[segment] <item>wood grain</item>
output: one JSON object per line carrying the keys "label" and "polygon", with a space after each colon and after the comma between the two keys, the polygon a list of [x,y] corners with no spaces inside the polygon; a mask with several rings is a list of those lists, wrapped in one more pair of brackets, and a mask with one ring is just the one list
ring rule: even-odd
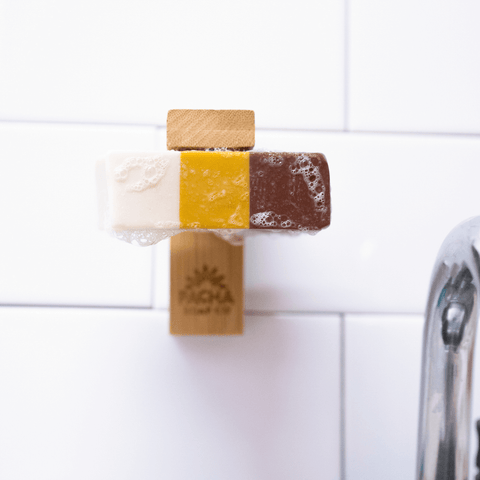
{"label": "wood grain", "polygon": [[248,150],[253,148],[255,143],[255,121],[254,112],[250,110],[169,110],[167,117],[167,150],[202,150],[216,148],[222,148],[238,150]]}
{"label": "wood grain", "polygon": [[171,260],[170,333],[178,335],[231,335],[243,333],[243,311],[244,301],[243,278],[243,247],[232,245],[211,233],[184,232],[171,238]]}

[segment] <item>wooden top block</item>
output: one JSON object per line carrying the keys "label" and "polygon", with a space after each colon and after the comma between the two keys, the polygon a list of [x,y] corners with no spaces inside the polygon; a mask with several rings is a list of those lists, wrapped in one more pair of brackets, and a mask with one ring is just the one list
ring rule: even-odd
{"label": "wooden top block", "polygon": [[255,126],[254,111],[250,110],[169,110],[167,118],[167,150],[201,150],[215,148],[223,148],[237,150],[248,150],[253,148],[255,143]]}

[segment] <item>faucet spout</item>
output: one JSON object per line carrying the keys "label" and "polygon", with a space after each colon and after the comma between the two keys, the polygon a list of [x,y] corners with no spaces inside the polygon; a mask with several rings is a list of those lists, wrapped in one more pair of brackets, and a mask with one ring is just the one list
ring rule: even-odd
{"label": "faucet spout", "polygon": [[478,294],[480,290],[480,217],[476,217],[457,226],[446,238],[437,257],[431,280],[424,329],[417,463],[417,480],[467,480],[468,474],[472,379],[472,371],[476,329],[479,315]]}

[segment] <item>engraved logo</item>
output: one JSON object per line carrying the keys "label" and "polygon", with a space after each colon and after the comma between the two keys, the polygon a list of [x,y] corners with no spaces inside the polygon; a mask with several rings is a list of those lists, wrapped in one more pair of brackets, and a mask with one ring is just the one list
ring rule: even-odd
{"label": "engraved logo", "polygon": [[225,315],[229,314],[235,302],[229,289],[225,282],[225,276],[218,273],[218,269],[215,267],[210,268],[206,265],[200,270],[195,268],[193,276],[187,276],[185,286],[179,293],[179,302],[182,306],[185,314],[198,315],[205,315],[214,314]]}

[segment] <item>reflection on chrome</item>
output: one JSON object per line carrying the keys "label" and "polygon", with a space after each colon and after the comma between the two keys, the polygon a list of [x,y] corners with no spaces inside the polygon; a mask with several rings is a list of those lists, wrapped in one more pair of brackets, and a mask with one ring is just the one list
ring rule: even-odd
{"label": "reflection on chrome", "polygon": [[479,314],[478,294],[480,290],[480,217],[475,217],[458,226],[448,235],[439,252],[432,275],[424,329],[417,466],[417,480],[467,480],[468,474],[472,379],[472,368],[477,322]]}

